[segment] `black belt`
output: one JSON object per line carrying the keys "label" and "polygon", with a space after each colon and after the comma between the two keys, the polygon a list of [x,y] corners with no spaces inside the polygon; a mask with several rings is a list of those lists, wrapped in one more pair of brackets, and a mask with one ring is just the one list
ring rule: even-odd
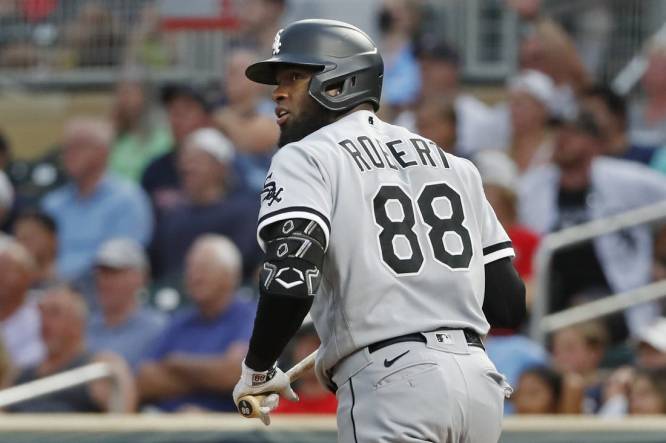
{"label": "black belt", "polygon": [[[403,342],[419,342],[426,343],[426,337],[420,333],[412,333],[396,337],[394,337],[376,342],[368,346],[369,353],[372,353],[387,346]],[[476,332],[470,329],[462,329],[468,345],[478,347],[485,350],[482,340]],[[447,330],[445,328],[440,330]]]}

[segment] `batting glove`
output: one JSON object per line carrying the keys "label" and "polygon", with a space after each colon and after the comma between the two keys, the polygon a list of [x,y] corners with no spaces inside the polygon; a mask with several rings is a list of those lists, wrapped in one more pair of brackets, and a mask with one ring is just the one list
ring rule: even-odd
{"label": "batting glove", "polygon": [[267,395],[262,401],[259,409],[261,421],[267,426],[271,423],[269,414],[279,405],[279,394],[291,401],[299,401],[298,397],[291,387],[289,377],[275,365],[270,369],[266,371],[255,371],[245,365],[243,360],[241,377],[233,391],[233,400],[238,407],[239,399],[247,395]]}

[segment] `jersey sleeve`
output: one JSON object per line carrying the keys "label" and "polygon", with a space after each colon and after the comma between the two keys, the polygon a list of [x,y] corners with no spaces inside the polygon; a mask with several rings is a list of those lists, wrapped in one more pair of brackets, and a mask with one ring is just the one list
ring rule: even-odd
{"label": "jersey sleeve", "polygon": [[514,257],[515,253],[510,238],[496,216],[495,212],[485,196],[480,175],[476,167],[470,162],[466,160],[471,177],[474,196],[477,203],[475,206],[477,209],[477,218],[481,235],[483,259],[484,265],[503,258],[510,257]]}
{"label": "jersey sleeve", "polygon": [[266,227],[276,222],[292,218],[298,218],[311,220],[317,223],[323,231],[325,236],[325,249],[327,248],[330,235],[330,215],[332,203],[332,195],[330,189],[330,181],[323,164],[307,148],[295,144],[291,144],[284,147],[274,156],[261,193],[261,204],[257,232],[257,238],[261,248],[265,251],[265,246],[261,231]]}

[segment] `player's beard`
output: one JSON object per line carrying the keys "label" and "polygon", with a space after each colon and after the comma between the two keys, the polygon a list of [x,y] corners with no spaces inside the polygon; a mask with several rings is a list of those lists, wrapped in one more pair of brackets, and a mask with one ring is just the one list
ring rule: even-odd
{"label": "player's beard", "polygon": [[323,107],[309,96],[297,116],[291,114],[289,120],[280,129],[280,136],[278,142],[280,148],[290,143],[298,141],[310,134],[333,122],[339,117],[341,113],[328,110]]}

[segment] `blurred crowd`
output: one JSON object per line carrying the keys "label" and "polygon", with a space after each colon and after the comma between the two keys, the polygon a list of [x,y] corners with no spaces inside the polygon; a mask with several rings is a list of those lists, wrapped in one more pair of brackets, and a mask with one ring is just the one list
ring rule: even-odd
{"label": "blurred crowd", "polygon": [[[10,142],[0,135],[0,316],[0,380],[5,388],[96,361],[108,362],[118,377],[115,384],[102,380],[9,407],[12,412],[82,412],[110,410],[114,401],[113,389],[121,390],[124,411],[234,411],[231,395],[251,333],[255,309],[257,268],[262,256],[255,238],[260,195],[278,136],[269,90],[244,78],[245,67],[267,54],[287,5],[287,0],[251,0],[217,87],[212,92],[187,83],[152,84],[147,68],[166,58],[154,9],[144,8],[136,37],[118,35],[97,1],[78,12],[82,18],[65,33],[80,65],[100,57],[125,66],[114,90],[114,101],[106,116],[79,115],[69,118],[52,150],[30,162],[15,160]],[[514,264],[528,287],[528,307],[534,302],[534,257],[542,238],[550,233],[666,200],[666,42],[646,41],[647,66],[637,95],[623,98],[588,72],[573,40],[558,23],[540,14],[537,0],[506,0],[520,18],[520,42],[517,69],[502,88],[500,101],[489,103],[469,92],[462,80],[460,48],[431,32],[422,0],[383,0],[377,14],[385,72],[380,118],[409,128],[430,139],[446,151],[472,160],[480,171],[488,199],[512,239],[517,256]],[[515,389],[507,414],[666,414],[666,311],[660,302],[637,304],[624,312],[557,330],[544,345],[529,339],[525,330],[491,330],[485,348]],[[554,256],[548,288],[550,313],[666,279],[666,227],[652,224],[631,227],[559,250]],[[301,403],[280,405],[283,413],[334,413],[336,399],[310,374],[297,383]],[[297,362],[319,345],[313,326],[305,325],[289,346],[284,366]],[[2,66],[29,62],[31,44],[0,35]],[[99,39],[109,51],[74,51],[77,41]],[[37,7],[59,2],[2,2],[0,18],[22,12],[5,6],[9,4]]]}

